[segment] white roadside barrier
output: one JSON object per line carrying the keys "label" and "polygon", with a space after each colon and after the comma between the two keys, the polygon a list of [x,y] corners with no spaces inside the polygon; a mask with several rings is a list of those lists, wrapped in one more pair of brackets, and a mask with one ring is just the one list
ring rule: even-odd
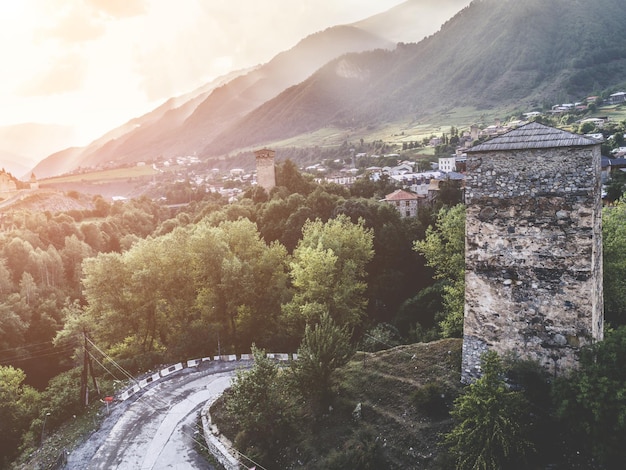
{"label": "white roadside barrier", "polygon": [[[241,354],[239,357],[233,353],[232,355],[225,355],[195,359],[177,363],[162,369],[136,382],[120,393],[117,398],[121,401],[125,401],[136,393],[159,380],[185,368],[198,367],[204,362],[234,362],[238,360],[245,361],[254,361],[253,354]],[[279,353],[267,353],[266,355],[268,358],[280,361],[289,361],[291,357],[295,360],[297,359],[297,354]]]}

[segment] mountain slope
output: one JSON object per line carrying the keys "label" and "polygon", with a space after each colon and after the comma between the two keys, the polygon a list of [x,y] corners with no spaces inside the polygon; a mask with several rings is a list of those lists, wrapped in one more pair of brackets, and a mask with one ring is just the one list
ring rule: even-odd
{"label": "mountain slope", "polygon": [[181,127],[181,138],[188,141],[195,138],[202,145],[194,147],[195,152],[201,150],[209,142],[237,119],[274,97],[288,87],[299,83],[328,61],[347,52],[357,52],[377,48],[389,48],[394,45],[386,40],[351,26],[336,26],[308,36],[291,49],[279,54],[270,61],[249,74],[239,77],[216,90],[202,102]]}
{"label": "mountain slope", "polygon": [[51,155],[39,162],[33,170],[38,177],[48,177],[58,175],[75,170],[81,167],[88,167],[122,159],[129,153],[136,150],[135,161],[151,158],[163,148],[161,141],[178,127],[213,90],[248,70],[234,72],[218,78],[182,96],[170,99],[152,111],[138,118],[133,119],[107,133],[85,147],[77,147],[67,148]]}
{"label": "mountain slope", "polygon": [[222,154],[243,146],[262,145],[328,126],[357,127],[422,116],[434,109],[469,105],[481,108],[510,105],[526,108],[531,106],[580,99],[586,95],[623,82],[626,78],[626,34],[621,26],[626,20],[626,11],[619,0],[600,0],[592,3],[582,0],[476,0],[444,25],[439,32],[417,44],[401,45],[393,51],[378,51],[346,55],[328,64],[302,83],[286,91],[248,115],[206,147],[203,155]]}
{"label": "mountain slope", "polygon": [[354,26],[398,43],[399,42],[418,42],[424,38],[433,34],[438,31],[442,24],[471,2],[469,0],[408,0],[389,10],[352,24]]}
{"label": "mountain slope", "polygon": [[36,175],[49,176],[63,173],[77,168],[102,165],[109,162],[128,163],[162,157],[166,158],[198,152],[212,139],[236,120],[275,96],[289,86],[299,83],[328,61],[347,52],[360,51],[382,47],[394,47],[392,42],[351,26],[339,26],[308,36],[291,49],[278,55],[269,62],[248,71],[235,73],[214,82],[205,91],[193,93],[189,96],[169,101],[152,112],[131,121],[80,150],[70,149],[51,156],[35,168]]}

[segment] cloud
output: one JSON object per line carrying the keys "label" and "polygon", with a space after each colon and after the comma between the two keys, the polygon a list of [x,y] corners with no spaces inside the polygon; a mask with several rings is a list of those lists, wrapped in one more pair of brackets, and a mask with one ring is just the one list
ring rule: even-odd
{"label": "cloud", "polygon": [[69,93],[80,89],[86,76],[87,70],[87,63],[80,54],[70,53],[55,60],[48,70],[41,74],[23,83],[17,90],[19,95],[26,97],[33,97]]}
{"label": "cloud", "polygon": [[[95,40],[103,36],[106,32],[108,22],[141,15],[147,13],[145,0],[88,0],[84,1],[70,0],[58,1],[45,6],[49,13],[48,21],[54,23],[54,26],[43,28],[39,33],[45,39],[54,38],[70,43],[80,43]],[[52,5],[57,5],[53,10]]]}
{"label": "cloud", "polygon": [[85,4],[89,5],[99,12],[104,13],[115,18],[126,18],[145,14],[147,10],[145,0],[87,0]]}
{"label": "cloud", "polygon": [[58,19],[56,23],[53,27],[43,29],[40,34],[47,38],[52,38],[59,39],[68,43],[79,43],[87,41],[95,40],[104,35],[106,31],[105,25],[101,19],[99,19],[93,10],[81,4],[76,4]]}

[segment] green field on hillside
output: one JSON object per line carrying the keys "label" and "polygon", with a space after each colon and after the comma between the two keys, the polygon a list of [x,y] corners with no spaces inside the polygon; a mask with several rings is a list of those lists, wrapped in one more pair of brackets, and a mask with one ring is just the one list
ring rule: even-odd
{"label": "green field on hillside", "polygon": [[89,183],[99,182],[106,183],[104,182],[116,181],[121,179],[138,178],[156,175],[160,174],[159,171],[153,169],[152,166],[147,165],[145,166],[136,166],[124,168],[120,168],[105,170],[100,170],[44,179],[39,182],[46,184],[72,183],[83,182],[91,182]]}

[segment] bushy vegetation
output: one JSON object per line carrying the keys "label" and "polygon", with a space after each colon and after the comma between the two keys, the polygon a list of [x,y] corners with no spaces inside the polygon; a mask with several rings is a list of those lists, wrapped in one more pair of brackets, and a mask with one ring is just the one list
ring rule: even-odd
{"label": "bushy vegetation", "polygon": [[[253,349],[297,351],[303,359],[284,370],[258,357],[258,370],[272,394],[232,405],[229,399],[263,393],[254,384],[262,379],[240,375],[236,382],[243,393],[227,395],[227,404],[238,427],[236,444],[262,461],[283,462],[295,455],[280,453],[285,432],[306,421],[317,434],[328,427],[328,409],[341,410],[341,416],[351,416],[356,402],[346,403],[341,395],[345,364],[357,344],[374,351],[416,341],[428,341],[461,334],[462,320],[464,208],[460,205],[423,209],[417,219],[402,219],[394,209],[376,199],[391,188],[389,180],[346,188],[315,183],[288,161],[278,168],[279,185],[268,194],[260,188],[248,191],[239,202],[228,204],[212,196],[175,213],[146,199],[112,204],[96,197],[91,210],[60,213],[5,212],[0,250],[0,289],[4,295],[0,308],[0,365],[5,378],[0,384],[2,427],[10,438],[3,442],[2,457],[7,463],[19,449],[36,446],[43,426],[50,433],[71,416],[83,412],[77,396],[81,381],[75,367],[83,333],[128,369],[141,372],[157,364],[208,355],[248,352]],[[512,406],[489,410],[507,420],[505,425],[527,424],[521,435],[512,427],[502,429],[501,447],[478,457],[500,462],[524,453],[522,448],[506,447],[506,439],[532,443],[537,452],[527,454],[529,465],[568,461],[578,440],[586,442],[585,458],[610,464],[621,452],[613,440],[601,437],[602,423],[618,415],[597,403],[588,409],[570,405],[587,399],[590,389],[559,381],[560,392],[550,399],[551,382],[519,365],[501,370],[494,359],[494,376],[472,388],[452,406],[456,387],[431,377],[406,389],[416,413],[432,421],[450,423],[449,412],[461,423],[480,415],[483,425],[492,425],[482,407],[492,394]],[[616,328],[622,321],[620,293],[623,207],[621,203],[604,210],[606,315]],[[333,468],[348,465],[379,467],[384,456],[374,422],[339,437],[342,449],[328,454],[317,468]],[[610,357],[620,357],[623,341],[606,341],[612,352],[594,349],[584,358],[577,384],[596,383],[619,395],[620,379],[610,380]],[[460,456],[465,445],[478,446],[457,438],[449,438],[451,455]],[[571,435],[549,432],[577,419],[579,426],[570,426]],[[609,358],[604,370],[586,357]],[[619,420],[608,427],[618,437],[622,431]],[[284,425],[262,428],[264,422],[278,420]],[[619,328],[608,336],[618,338],[625,333]],[[477,402],[465,397],[482,391]],[[309,460],[316,453],[312,447],[306,450]],[[96,373],[101,377],[107,374],[96,365]]]}
{"label": "bushy vegetation", "polygon": [[469,386],[468,390],[456,400],[452,415],[456,422],[454,429],[445,436],[445,443],[455,458],[457,470],[476,469],[528,468],[527,457],[534,449],[529,437],[528,409],[529,405],[522,392],[511,390],[505,382],[504,369],[501,360],[495,352],[488,352],[483,355],[481,363],[482,369],[482,376]]}
{"label": "bushy vegetation", "polygon": [[[238,203],[228,204],[212,195],[180,209],[169,209],[147,199],[110,203],[97,196],[91,202],[92,209],[54,213],[19,210],[3,212],[0,251],[0,289],[4,295],[0,307],[0,365],[10,365],[24,371],[18,389],[37,402],[63,382],[71,397],[77,397],[76,372],[70,370],[81,363],[83,333],[130,371],[144,371],[156,364],[207,355],[248,352],[253,343],[265,349],[296,351],[306,332],[325,314],[349,333],[351,346],[357,343],[366,331],[383,322],[394,325],[400,306],[432,282],[420,256],[412,250],[412,243],[426,232],[432,212],[425,209],[418,220],[402,220],[394,209],[373,199],[393,187],[388,181],[357,189],[358,196],[337,185],[319,185],[298,171],[294,164],[288,160],[277,168],[278,186],[269,194],[259,188],[249,191]],[[47,416],[36,406],[19,405],[25,412],[16,414],[15,443],[8,445],[2,458],[13,458],[22,436],[45,423],[50,432],[75,411],[75,398],[62,404],[52,399]],[[418,321],[429,321],[405,306],[398,340],[408,342]],[[96,375],[105,376],[109,373],[95,365]],[[21,394],[11,394],[9,402],[22,400]]]}

